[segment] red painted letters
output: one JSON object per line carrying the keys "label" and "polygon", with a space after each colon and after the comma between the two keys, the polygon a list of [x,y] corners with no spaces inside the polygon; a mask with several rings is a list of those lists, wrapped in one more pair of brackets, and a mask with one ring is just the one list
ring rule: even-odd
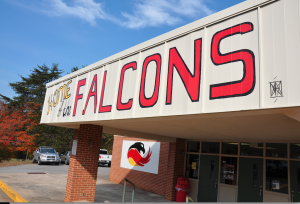
{"label": "red painted letters", "polygon": [[[155,54],[150,56],[149,56],[144,60],[142,74],[141,81],[141,85],[139,97],[140,106],[144,108],[149,107],[151,107],[155,105],[157,101],[158,97],[159,89],[160,78],[161,66],[161,58],[160,54]],[[146,73],[148,65],[151,61],[157,62],[156,63],[156,75],[155,82],[154,91],[153,95],[149,98],[148,99],[145,95],[145,87]]]}
{"label": "red painted letters", "polygon": [[219,48],[221,40],[227,37],[237,34],[244,34],[253,31],[253,27],[252,23],[242,23],[244,24],[237,25],[232,27],[216,33],[213,37],[211,47],[211,56],[212,62],[216,65],[220,65],[239,61],[243,61],[243,77],[241,80],[224,83],[211,85],[210,88],[210,99],[226,98],[231,97],[244,96],[250,94],[254,90],[255,84],[255,57],[253,52],[245,49],[226,54],[221,54]]}
{"label": "red painted letters", "polygon": [[83,95],[84,94],[79,94],[80,87],[85,85],[86,81],[86,79],[83,79],[79,81],[78,84],[76,94],[75,102],[73,112],[73,116],[77,115],[76,114],[77,103],[79,99],[82,99]]}
{"label": "red painted letters", "polygon": [[194,45],[194,75],[191,73],[175,47],[170,49],[169,58],[168,75],[167,90],[166,105],[171,104],[172,96],[173,77],[173,73],[174,67],[175,67],[179,74],[182,80],[190,98],[192,102],[194,102],[199,101],[200,87],[201,62],[201,56],[202,38],[195,40]]}
{"label": "red painted letters", "polygon": [[123,84],[125,71],[130,68],[133,68],[131,69],[136,70],[137,64],[136,62],[130,62],[132,63],[125,64],[122,69],[121,72],[120,82],[119,87],[118,95],[117,106],[117,110],[127,110],[131,108],[132,106],[132,99],[129,99],[127,103],[122,103],[121,98],[122,100],[122,96]]}
{"label": "red painted letters", "polygon": [[111,105],[103,106],[103,103],[104,93],[106,81],[107,71],[104,72],[103,82],[101,94],[101,96],[99,108],[99,113],[107,112],[111,112]]}
{"label": "red painted letters", "polygon": [[[96,113],[97,105],[97,74],[95,74],[92,82],[91,85],[87,99],[84,110],[83,110],[82,114],[84,115],[86,111],[87,106],[90,98],[91,97],[93,96],[94,98],[94,113]],[[94,87],[94,92],[93,90]]]}
{"label": "red painted letters", "polygon": [[[211,61],[217,66],[240,61],[243,63],[243,75],[242,79],[235,81],[210,85],[210,99],[216,99],[232,97],[245,96],[253,92],[256,83],[255,76],[255,55],[251,50],[245,49],[240,50],[224,54],[220,53],[220,44],[222,40],[228,37],[239,34],[243,35],[249,32],[253,31],[253,23],[246,22],[241,24],[225,29],[214,34],[211,44]],[[202,59],[202,38],[194,40],[194,68],[193,75],[175,46],[169,49],[169,55],[167,83],[166,98],[166,105],[172,104],[173,78],[174,70],[176,70],[181,79],[191,101],[195,102],[199,101],[200,95],[201,61]],[[140,90],[139,95],[139,103],[141,108],[153,107],[158,101],[162,60],[161,55],[157,53],[146,57],[142,66]],[[122,95],[125,73],[127,70],[132,68],[133,71],[137,69],[137,62],[133,61],[123,66],[121,72],[116,106],[118,111],[131,109],[133,104],[133,99],[131,98],[126,102],[122,104]],[[152,61],[156,63],[156,72],[154,88],[152,96],[147,98],[145,94],[146,78],[147,70],[148,66]],[[94,97],[94,112],[96,112],[97,100],[97,74],[95,74],[89,90],[86,103],[82,114],[85,114],[90,97]],[[111,105],[103,106],[103,102],[107,72],[105,70],[104,75],[99,107],[98,113],[111,112]],[[76,115],[77,101],[83,97],[83,94],[79,94],[80,87],[85,85],[87,79],[81,79],[78,83],[73,113],[73,117]]]}

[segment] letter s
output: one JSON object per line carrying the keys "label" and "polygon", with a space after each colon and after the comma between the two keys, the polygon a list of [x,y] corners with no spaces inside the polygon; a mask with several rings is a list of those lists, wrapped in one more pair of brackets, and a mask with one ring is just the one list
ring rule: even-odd
{"label": "letter s", "polygon": [[248,95],[253,92],[256,83],[255,76],[255,57],[254,53],[250,50],[244,49],[229,53],[225,54],[220,54],[220,42],[224,39],[231,36],[238,34],[244,34],[253,31],[253,24],[249,22],[243,23],[226,29],[218,32],[214,35],[212,39],[211,50],[211,60],[216,66],[239,61],[243,62],[243,77],[241,80],[211,85],[210,88],[210,100],[214,99],[244,96]]}

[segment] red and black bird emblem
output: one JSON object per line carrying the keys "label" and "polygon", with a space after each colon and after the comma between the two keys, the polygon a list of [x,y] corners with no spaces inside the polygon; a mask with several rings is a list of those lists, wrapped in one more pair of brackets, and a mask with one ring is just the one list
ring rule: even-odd
{"label": "red and black bird emblem", "polygon": [[147,155],[146,157],[142,157],[142,153],[143,155],[145,152],[144,144],[140,142],[137,142],[130,146],[130,147],[128,150],[127,156],[129,163],[133,166],[140,166],[142,167],[150,161],[150,156],[151,158],[152,151],[150,151],[150,147],[149,145],[149,150]]}

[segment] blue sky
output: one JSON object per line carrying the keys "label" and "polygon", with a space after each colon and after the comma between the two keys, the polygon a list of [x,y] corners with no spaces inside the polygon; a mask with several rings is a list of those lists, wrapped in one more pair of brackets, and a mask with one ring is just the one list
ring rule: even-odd
{"label": "blue sky", "polygon": [[9,97],[14,97],[14,92],[10,88],[8,82],[15,82],[21,80],[18,75],[27,76],[34,67],[45,64],[51,67],[53,63],[58,63],[60,69],[64,71],[63,75],[69,73],[72,67],[77,66],[88,65],[155,37],[189,23],[244,1],[245,0],[0,0],[0,11],[1,15],[0,22],[0,93]]}

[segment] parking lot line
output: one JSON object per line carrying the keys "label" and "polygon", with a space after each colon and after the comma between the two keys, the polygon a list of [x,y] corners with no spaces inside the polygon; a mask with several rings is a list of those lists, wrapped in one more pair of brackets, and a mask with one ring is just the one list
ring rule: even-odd
{"label": "parking lot line", "polygon": [[0,188],[15,202],[29,202],[21,196],[6,184],[2,181],[0,179]]}

